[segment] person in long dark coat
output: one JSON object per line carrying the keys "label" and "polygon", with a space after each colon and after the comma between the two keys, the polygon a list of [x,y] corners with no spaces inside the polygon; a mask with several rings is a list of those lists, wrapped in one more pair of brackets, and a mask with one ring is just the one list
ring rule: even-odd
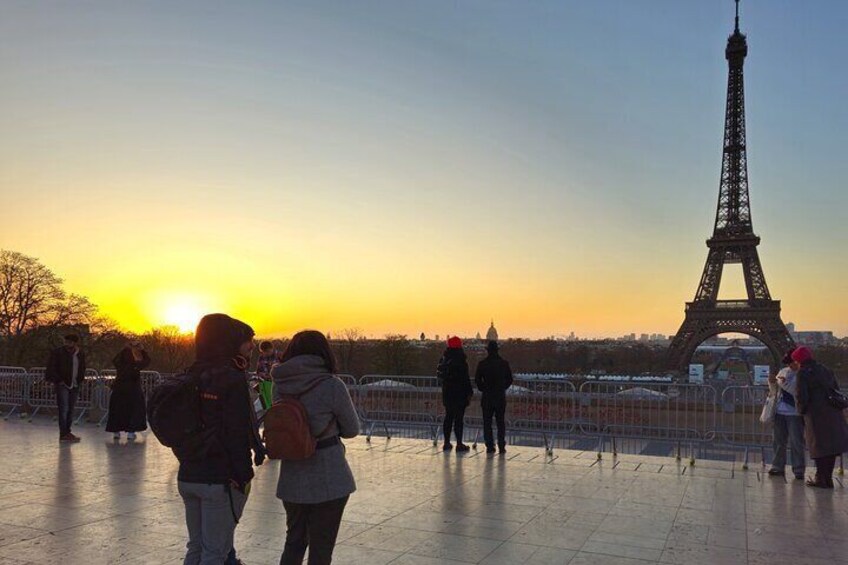
{"label": "person in long dark coat", "polygon": [[807,480],[806,485],[813,487],[832,489],[834,485],[832,476],[837,456],[848,451],[848,427],[842,410],[837,409],[829,402],[828,397],[831,391],[839,389],[838,383],[831,370],[813,359],[812,353],[807,347],[799,347],[793,351],[791,358],[802,365],[798,373],[797,411],[804,417],[806,442],[811,456],[816,465],[816,476]]}
{"label": "person in long dark coat", "polygon": [[443,450],[448,451],[454,448],[450,442],[451,430],[455,435],[457,443],[456,448],[458,452],[464,452],[470,449],[463,441],[464,421],[464,414],[473,394],[468,365],[466,356],[462,348],[462,343],[459,337],[453,337],[448,340],[448,346],[439,362],[437,370],[437,376],[441,382],[443,403],[445,410],[443,426],[444,441]]}
{"label": "person in long dark coat", "polygon": [[120,439],[121,432],[128,432],[128,439],[135,439],[136,432],[144,431],[147,427],[146,414],[146,403],[141,384],[141,371],[150,364],[150,358],[140,342],[133,342],[122,349],[116,356],[113,361],[116,371],[116,375],[111,393],[106,431],[113,432],[115,439]]}
{"label": "person in long dark coat", "polygon": [[486,445],[487,453],[495,453],[495,446],[492,425],[492,419],[496,419],[498,431],[497,440],[498,449],[502,455],[506,453],[505,419],[506,401],[506,392],[513,383],[513,375],[509,363],[499,355],[499,349],[497,341],[489,341],[486,348],[488,353],[487,357],[479,362],[475,374],[475,382],[478,389],[482,394],[481,405],[483,420],[484,440]]}

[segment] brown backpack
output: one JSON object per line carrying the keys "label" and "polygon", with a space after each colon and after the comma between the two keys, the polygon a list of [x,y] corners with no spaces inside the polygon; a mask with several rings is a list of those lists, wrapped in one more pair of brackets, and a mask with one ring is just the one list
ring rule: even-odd
{"label": "brown backpack", "polygon": [[318,440],[312,435],[307,412],[299,399],[327,379],[320,379],[298,395],[284,395],[270,407],[264,416],[264,430],[263,437],[268,457],[274,459],[294,461],[307,459],[315,453]]}

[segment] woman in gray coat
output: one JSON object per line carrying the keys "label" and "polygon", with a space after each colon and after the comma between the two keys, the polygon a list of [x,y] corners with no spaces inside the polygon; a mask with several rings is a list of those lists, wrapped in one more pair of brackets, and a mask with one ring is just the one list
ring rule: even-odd
{"label": "woman in gray coat", "polygon": [[275,401],[285,395],[298,396],[307,413],[312,434],[319,442],[315,453],[308,459],[296,461],[282,461],[277,493],[286,511],[287,532],[284,550],[280,561],[281,565],[301,564],[305,553],[309,547],[309,565],[322,565],[330,563],[343,513],[350,494],[356,490],[354,477],[345,457],[345,449],[339,438],[353,438],[360,432],[360,423],[354,406],[345,384],[335,375],[336,363],[327,339],[319,331],[302,331],[294,336],[281,358],[281,362],[272,369]]}
{"label": "woman in gray coat", "polygon": [[816,477],[807,480],[806,485],[813,487],[832,489],[834,485],[832,476],[837,456],[848,450],[848,427],[842,411],[834,407],[827,398],[831,392],[840,388],[831,370],[815,361],[810,350],[804,346],[793,350],[792,359],[802,365],[798,373],[797,410],[804,417],[806,442],[811,456],[816,465]]}

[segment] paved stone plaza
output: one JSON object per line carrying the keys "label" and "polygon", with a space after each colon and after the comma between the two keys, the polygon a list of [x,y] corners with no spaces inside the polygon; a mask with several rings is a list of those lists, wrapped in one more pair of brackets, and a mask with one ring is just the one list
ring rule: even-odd
{"label": "paved stone plaza", "polygon": [[[659,562],[687,564],[803,564],[848,563],[848,505],[842,486],[831,492],[808,489],[800,482],[771,479],[725,462],[698,462],[693,468],[669,459],[627,455],[597,461],[595,453],[559,450],[551,460],[538,448],[512,447],[506,457],[487,457],[484,453],[442,454],[425,441],[375,438],[371,445],[359,438],[348,443],[348,453],[359,487],[347,508],[334,563],[345,564],[433,564],[451,562],[498,564],[639,564]],[[185,539],[182,505],[176,490],[176,461],[149,433],[133,444],[113,444],[111,436],[90,425],[75,428],[84,441],[77,445],[59,444],[53,423],[46,419],[30,424],[20,420],[0,423],[0,565],[27,563],[97,564],[102,563],[146,564],[180,563]],[[278,563],[284,535],[284,511],[274,492],[279,465],[271,461],[260,468],[236,539],[241,558],[249,565]]]}

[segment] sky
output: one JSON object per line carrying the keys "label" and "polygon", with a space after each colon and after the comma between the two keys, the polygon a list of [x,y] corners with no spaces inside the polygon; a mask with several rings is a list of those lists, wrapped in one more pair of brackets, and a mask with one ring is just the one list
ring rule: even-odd
{"label": "sky", "polygon": [[[87,295],[126,329],[140,331],[170,322],[189,327],[203,311],[224,311],[248,321],[263,336],[288,335],[306,326],[332,332],[357,326],[367,334],[483,334],[492,318],[504,337],[676,332],[701,276],[717,202],[726,86],[725,42],[734,27],[732,1],[619,0],[502,2],[498,1],[40,2],[0,0],[0,247],[35,256],[65,279],[68,290]],[[828,329],[848,335],[846,184],[848,4],[835,1],[743,0],[740,25],[750,44],[745,73],[749,174],[754,229],[762,238],[760,254],[771,294],[782,301],[784,319],[803,329]],[[741,296],[741,270],[727,268],[721,297]]]}

